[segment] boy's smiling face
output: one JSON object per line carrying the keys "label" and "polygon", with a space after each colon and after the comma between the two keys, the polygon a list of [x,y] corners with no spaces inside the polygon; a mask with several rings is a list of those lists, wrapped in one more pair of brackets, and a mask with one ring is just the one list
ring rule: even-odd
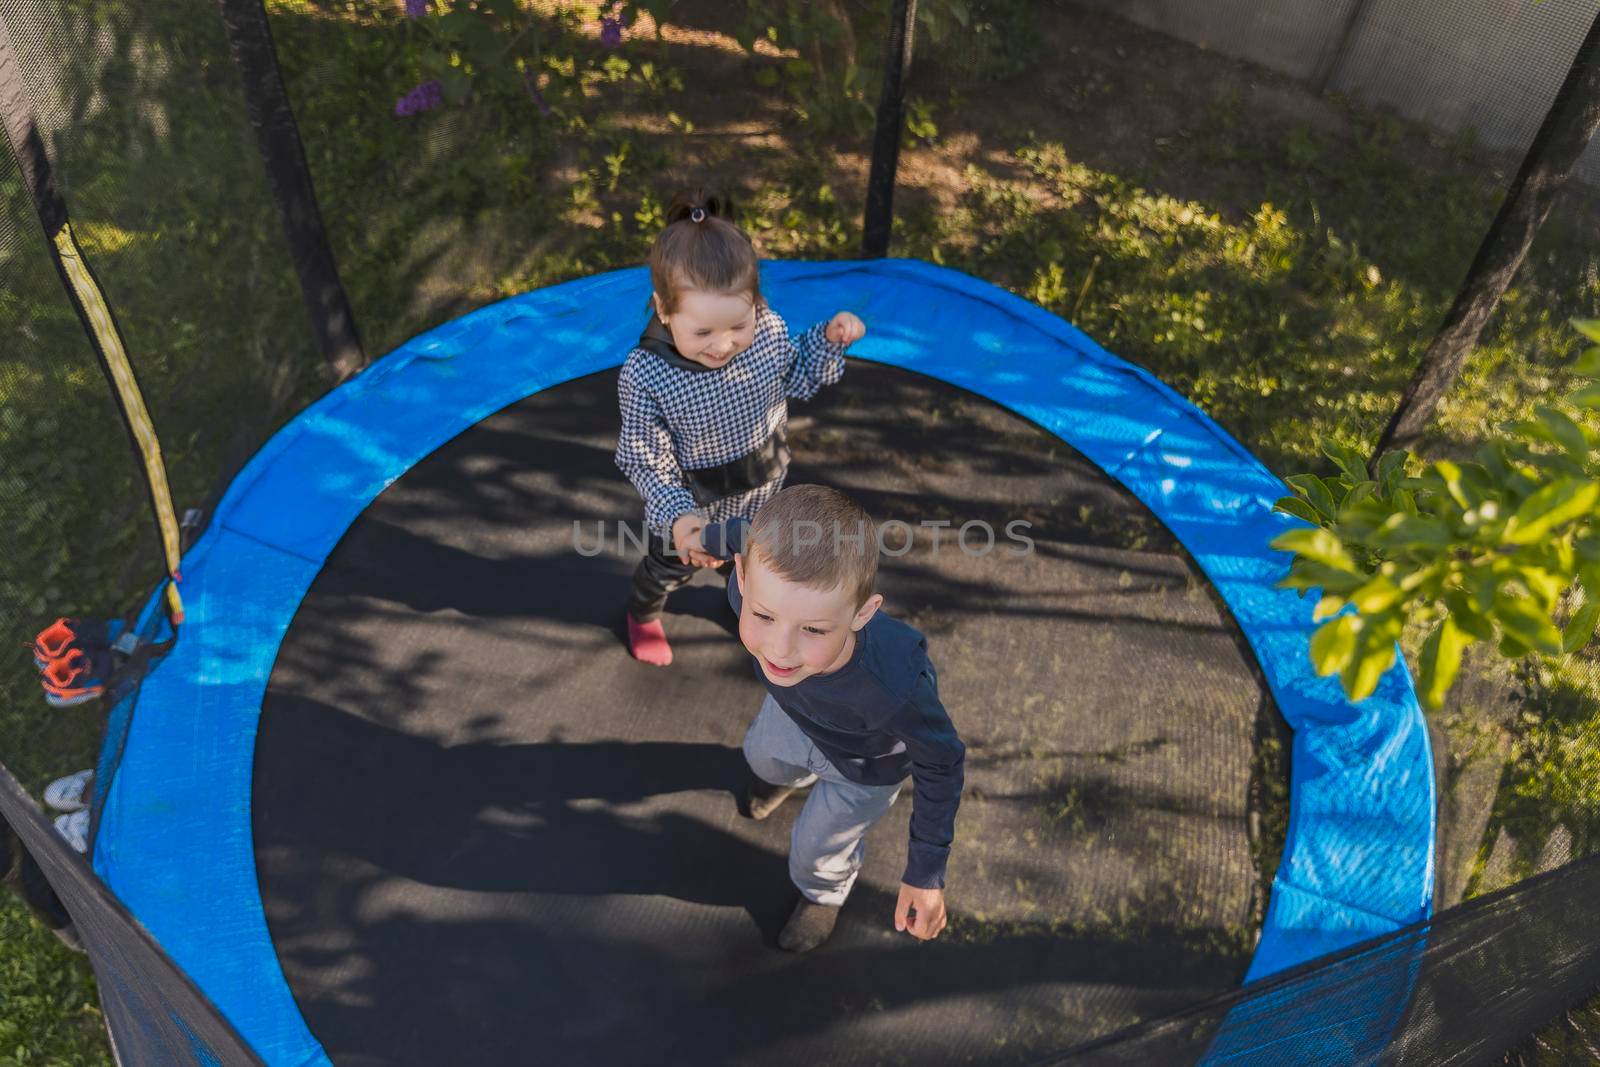
{"label": "boy's smiling face", "polygon": [[669,315],[662,313],[662,302],[659,296],[654,297],[656,313],[668,327],[678,352],[689,360],[714,368],[723,367],[754,342],[756,309],[749,293],[722,294],[690,289],[679,292],[678,308]]}
{"label": "boy's smiling face", "polygon": [[808,677],[837,670],[846,664],[854,650],[854,634],[868,622],[882,603],[882,595],[874,594],[857,608],[850,592],[841,586],[825,592],[785,579],[768,567],[758,551],[735,555],[736,578],[742,597],[739,630],[744,647],[759,661],[765,677],[776,685],[791,686]]}

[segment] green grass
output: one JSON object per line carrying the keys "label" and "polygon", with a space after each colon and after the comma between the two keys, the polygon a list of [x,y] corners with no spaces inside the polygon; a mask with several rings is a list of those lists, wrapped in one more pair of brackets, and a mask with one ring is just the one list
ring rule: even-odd
{"label": "green grass", "polygon": [[[1448,139],[1335,100],[1305,99],[1306,118],[1279,122],[1223,92],[1208,104],[1185,100],[1180,132],[1156,137],[1118,157],[1046,123],[1016,134],[1005,102],[1038,96],[1026,71],[998,87],[995,114],[973,115],[956,88],[930,105],[943,137],[907,155],[907,172],[940,161],[964,177],[945,201],[925,186],[900,191],[894,253],[942,262],[1001,284],[1073,320],[1112,351],[1151,370],[1201,406],[1281,474],[1320,467],[1317,434],[1369,448],[1446,307],[1496,204],[1505,164],[1463,138]],[[397,120],[391,104],[421,77],[423,40],[395,6],[277,0],[268,5],[331,238],[369,351],[379,355],[420,331],[497,298],[642,260],[673,188],[699,180],[732,186],[763,256],[807,258],[853,257],[861,239],[862,144],[817,136],[753,89],[750,64],[699,46],[632,42],[617,55],[599,51],[582,4],[550,24],[547,52],[566,91],[543,116],[523,98],[486,96],[475,105]],[[112,42],[65,73],[65,108],[82,116],[72,138],[54,142],[81,237],[114,302],[161,432],[180,509],[204,503],[220,478],[325,385],[214,15],[202,1],[127,9],[88,1],[67,7],[65,38]],[[1,277],[0,336],[28,340],[0,355],[0,512],[15,538],[0,563],[0,637],[15,646],[57,612],[121,613],[159,572],[143,488],[74,315],[61,299],[14,171],[0,168]],[[1492,426],[1559,388],[1575,344],[1564,320],[1600,311],[1589,205],[1573,195],[1546,228],[1425,443],[1436,454],[1469,450]],[[1517,874],[1530,870],[1558,827],[1585,850],[1595,841],[1595,673],[1579,662],[1529,687],[1525,715],[1507,724],[1445,723],[1462,746],[1487,729],[1503,730],[1511,754],[1492,824],[1517,836]],[[0,909],[0,1062],[98,1063],[87,971],[8,901]],[[91,707],[46,715],[24,658],[0,663],[0,754],[31,789],[93,760],[99,716]],[[1161,84],[1136,92],[1087,76],[1071,97],[1105,109],[1163,101]],[[1269,803],[1260,862],[1270,869],[1282,812]],[[724,129],[732,115],[776,136],[745,144]],[[1184,62],[1198,69],[1230,62],[1196,50]],[[956,150],[960,135],[976,139],[981,152]]]}
{"label": "green grass", "polygon": [[0,1033],[0,1067],[24,1067],[66,1065],[85,1067],[111,1063],[92,975],[86,958],[70,951],[31,917],[22,904],[9,894],[0,894]]}

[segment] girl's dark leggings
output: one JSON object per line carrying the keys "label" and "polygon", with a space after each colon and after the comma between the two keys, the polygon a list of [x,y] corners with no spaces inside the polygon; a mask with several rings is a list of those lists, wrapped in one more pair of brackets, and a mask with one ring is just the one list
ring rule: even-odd
{"label": "girl's dark leggings", "polygon": [[[648,537],[646,554],[640,562],[634,574],[632,594],[628,602],[627,611],[638,622],[649,622],[660,616],[670,593],[687,583],[700,568],[686,563],[670,550],[665,539],[652,530]],[[716,569],[723,576],[732,572],[732,560]]]}

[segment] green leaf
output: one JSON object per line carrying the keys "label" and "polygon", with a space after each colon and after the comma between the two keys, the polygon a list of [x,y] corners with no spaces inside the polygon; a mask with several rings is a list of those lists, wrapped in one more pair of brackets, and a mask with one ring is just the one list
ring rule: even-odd
{"label": "green leaf", "polygon": [[1370,615],[1385,611],[1396,603],[1401,597],[1401,591],[1386,576],[1378,575],[1350,595],[1349,599],[1361,613]]}
{"label": "green leaf", "polygon": [[1338,466],[1347,481],[1353,485],[1367,479],[1367,474],[1363,457],[1353,449],[1331,438],[1320,438],[1319,444],[1321,451]]}
{"label": "green leaf", "polygon": [[1392,580],[1399,573],[1398,586],[1403,593],[1411,593],[1424,588],[1429,599],[1442,595],[1442,583],[1450,568],[1446,561],[1435,561],[1432,565],[1403,564],[1392,561],[1384,565],[1383,573]]}
{"label": "green leaf", "polygon": [[1480,507],[1487,498],[1498,498],[1501,494],[1501,487],[1497,481],[1481,463],[1475,461],[1462,464],[1460,478],[1462,491],[1470,501],[1472,507]]}
{"label": "green leaf", "polygon": [[1493,571],[1480,566],[1468,572],[1466,578],[1469,592],[1478,611],[1487,615],[1492,612],[1494,603],[1499,596],[1501,576]]}
{"label": "green leaf", "polygon": [[1464,510],[1472,508],[1475,502],[1467,495],[1463,482],[1461,468],[1453,462],[1446,460],[1439,460],[1432,466],[1452,500]]}
{"label": "green leaf", "polygon": [[1288,575],[1278,583],[1281,588],[1304,590],[1319,589],[1329,594],[1348,595],[1364,583],[1364,575],[1324,566],[1303,557],[1296,557],[1292,563]]}
{"label": "green leaf", "polygon": [[1346,598],[1334,595],[1325,595],[1320,599],[1313,612],[1313,621],[1319,623],[1335,615],[1347,602]]}
{"label": "green leaf", "polygon": [[1517,437],[1534,442],[1555,443],[1555,439],[1549,427],[1540,421],[1518,420],[1503,424],[1501,429]]}
{"label": "green leaf", "polygon": [[1419,696],[1426,707],[1436,709],[1442,705],[1445,695],[1459,672],[1463,652],[1473,638],[1459,628],[1451,616],[1446,616],[1433,630],[1423,644],[1420,657],[1421,676]]}
{"label": "green leaf", "polygon": [[1579,332],[1592,341],[1600,345],[1600,319],[1574,319],[1568,320],[1572,326]]}
{"label": "green leaf", "polygon": [[1492,482],[1503,485],[1511,480],[1513,475],[1502,444],[1498,442],[1490,442],[1477,449],[1476,457],[1483,466]]}
{"label": "green leaf", "polygon": [[1552,437],[1568,455],[1581,462],[1589,455],[1589,446],[1582,429],[1569,417],[1559,410],[1548,405],[1541,404],[1534,407],[1541,421],[1550,431]]}
{"label": "green leaf", "polygon": [[1326,529],[1312,529],[1300,528],[1280,534],[1270,543],[1271,547],[1283,551],[1290,551],[1329,568],[1354,574],[1358,572],[1355,564],[1344,548],[1338,537]]}
{"label": "green leaf", "polygon": [[1348,544],[1367,542],[1371,536],[1392,513],[1391,507],[1379,502],[1374,497],[1365,497],[1342,510],[1338,523],[1338,535]]}
{"label": "green leaf", "polygon": [[1377,479],[1383,487],[1385,495],[1392,493],[1400,478],[1404,477],[1406,464],[1411,454],[1405,450],[1394,450],[1383,454],[1379,460],[1377,471]]}
{"label": "green leaf", "polygon": [[1547,612],[1551,611],[1569,583],[1565,578],[1543,567],[1532,565],[1519,564],[1517,568],[1518,576]]}
{"label": "green leaf", "polygon": [[1451,532],[1444,524],[1433,518],[1397,512],[1389,518],[1370,540],[1374,545],[1399,550],[1423,548],[1443,548],[1451,546],[1454,542]]}
{"label": "green leaf", "polygon": [[1339,510],[1341,514],[1365,500],[1373,496],[1378,487],[1378,483],[1370,480],[1363,480],[1353,484],[1339,505]]}
{"label": "green leaf", "polygon": [[1578,579],[1582,585],[1588,598],[1594,600],[1600,601],[1600,563],[1589,563],[1579,568]]}
{"label": "green leaf", "polygon": [[1485,616],[1465,594],[1457,591],[1447,594],[1444,598],[1444,602],[1459,629],[1476,640],[1488,641],[1495,639],[1495,631],[1492,621]]}
{"label": "green leaf", "polygon": [[1285,479],[1288,484],[1306,497],[1316,510],[1329,519],[1336,518],[1337,512],[1331,492],[1321,478],[1313,474],[1299,474]]}
{"label": "green leaf", "polygon": [[1592,481],[1582,482],[1569,478],[1562,478],[1545,486],[1524,501],[1507,524],[1503,538],[1509,544],[1530,544],[1546,536],[1554,527],[1593,510],[1596,501],[1600,499],[1600,483]]}
{"label": "green leaf", "polygon": [[1320,676],[1325,676],[1341,671],[1351,659],[1356,650],[1357,636],[1362,624],[1355,615],[1341,615],[1320,626],[1314,633],[1310,642],[1310,656],[1315,669]]}
{"label": "green leaf", "polygon": [[1309,502],[1297,496],[1289,496],[1278,499],[1274,506],[1274,510],[1297,517],[1313,524],[1319,524],[1322,520],[1318,512],[1313,508]]}
{"label": "green leaf", "polygon": [[1519,659],[1528,655],[1533,651],[1530,647],[1519,640],[1509,632],[1502,635],[1498,645],[1498,649],[1502,656],[1512,659]]}
{"label": "green leaf", "polygon": [[1568,653],[1574,652],[1586,645],[1592,638],[1600,621],[1600,597],[1586,596],[1584,603],[1575,611],[1562,633],[1562,649]]}
{"label": "green leaf", "polygon": [[1494,615],[1507,635],[1528,648],[1550,655],[1559,654],[1562,650],[1562,633],[1552,623],[1548,614],[1542,610],[1528,597],[1501,596],[1495,601]]}
{"label": "green leaf", "polygon": [[1572,368],[1573,373],[1587,377],[1600,377],[1600,346],[1589,348],[1582,352]]}
{"label": "green leaf", "polygon": [[1359,634],[1357,651],[1340,673],[1344,690],[1351,700],[1359,702],[1372,694],[1382,676],[1396,661],[1395,625],[1367,625]]}
{"label": "green leaf", "polygon": [[1567,400],[1576,406],[1593,409],[1600,409],[1600,382],[1591,382],[1567,396]]}

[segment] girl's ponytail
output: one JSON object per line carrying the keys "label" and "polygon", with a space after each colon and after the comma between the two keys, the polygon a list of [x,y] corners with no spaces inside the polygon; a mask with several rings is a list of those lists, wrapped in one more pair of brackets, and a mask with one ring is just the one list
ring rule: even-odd
{"label": "girl's ponytail", "polygon": [[[673,198],[665,213],[665,222],[669,225],[681,221],[701,222],[706,218],[717,218],[725,220],[731,224],[734,216],[732,201],[726,194],[718,191],[708,191],[702,188],[679,191]],[[696,217],[697,210],[702,213],[701,217]]]}
{"label": "girl's ponytail", "polygon": [[755,305],[762,305],[758,262],[750,239],[733,221],[733,203],[725,193],[697,187],[676,193],[665,212],[666,225],[652,247],[650,258],[652,285],[663,306],[664,315],[676,311],[680,292],[687,289],[723,294],[747,294]]}

